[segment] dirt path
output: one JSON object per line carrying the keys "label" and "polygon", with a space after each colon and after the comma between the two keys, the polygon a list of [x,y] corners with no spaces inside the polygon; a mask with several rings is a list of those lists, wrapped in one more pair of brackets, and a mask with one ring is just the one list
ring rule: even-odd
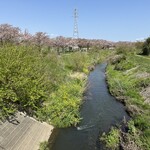
{"label": "dirt path", "polygon": [[135,55],[138,57],[140,57],[144,59],[149,59],[150,61],[150,57],[148,57],[140,55]]}

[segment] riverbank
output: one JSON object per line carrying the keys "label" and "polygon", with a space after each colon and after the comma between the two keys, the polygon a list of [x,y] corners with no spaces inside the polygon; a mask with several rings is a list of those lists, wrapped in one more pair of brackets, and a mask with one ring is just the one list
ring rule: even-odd
{"label": "riverbank", "polygon": [[124,109],[124,107],[122,104],[115,100],[115,98],[109,94],[105,80],[105,73],[106,63],[102,63],[98,65],[97,64],[93,71],[89,73],[88,79],[87,81],[88,87],[84,92],[85,100],[80,109],[81,120],[77,127],[59,128],[55,129],[50,138],[49,142],[49,146],[51,150],[91,150],[95,149],[96,150],[103,149],[103,144],[98,142],[98,138],[100,133],[101,135],[104,131],[108,132],[111,126],[115,125],[120,123],[124,117],[128,119],[128,116]]}
{"label": "riverbank", "polygon": [[[107,79],[110,93],[114,96],[126,106],[126,110],[130,115],[132,119],[127,123],[126,124],[126,131],[123,131],[119,129],[118,128],[116,133],[112,131],[116,131],[116,129],[112,129],[109,135],[104,138],[107,139],[106,145],[111,147],[111,149],[117,149],[118,146],[120,146],[125,150],[135,149],[138,150],[143,150],[141,149],[148,150],[150,147],[150,113],[150,108],[149,101],[150,93],[149,89],[150,85],[150,66],[149,68],[150,60],[146,58],[148,57],[138,57],[138,56],[134,54],[128,53],[129,54],[123,56],[120,60],[115,62],[113,61],[110,62],[107,68]],[[117,142],[112,140],[116,135],[117,132],[118,136],[119,134]],[[108,141],[111,139],[111,142]]]}

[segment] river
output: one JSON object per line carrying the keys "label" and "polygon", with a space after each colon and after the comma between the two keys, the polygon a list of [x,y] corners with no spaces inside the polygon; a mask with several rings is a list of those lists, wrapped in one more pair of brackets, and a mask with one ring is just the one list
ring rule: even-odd
{"label": "river", "polygon": [[88,79],[88,87],[84,94],[85,100],[81,108],[81,115],[82,119],[80,124],[76,127],[72,127],[64,129],[55,129],[52,134],[50,139],[49,140],[50,146],[51,144],[51,150],[102,150],[104,149],[103,144],[99,142],[99,135],[102,135],[103,132],[108,132],[112,125],[120,124],[124,117],[128,120],[129,118],[122,103],[118,102],[114,97],[110,95],[107,87],[105,73],[106,65],[108,64],[104,63],[103,64],[97,65],[94,70],[89,74]]}

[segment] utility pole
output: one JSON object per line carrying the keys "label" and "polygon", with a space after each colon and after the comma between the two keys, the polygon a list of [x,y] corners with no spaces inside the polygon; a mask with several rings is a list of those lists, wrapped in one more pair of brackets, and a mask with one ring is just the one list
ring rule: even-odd
{"label": "utility pole", "polygon": [[74,39],[78,39],[79,38],[78,25],[78,14],[77,9],[74,9],[74,24],[73,37]]}

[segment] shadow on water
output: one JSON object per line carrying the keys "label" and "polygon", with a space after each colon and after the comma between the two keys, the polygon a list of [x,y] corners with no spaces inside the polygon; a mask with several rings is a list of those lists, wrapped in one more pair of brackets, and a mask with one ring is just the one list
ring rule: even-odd
{"label": "shadow on water", "polygon": [[124,117],[125,117],[127,121],[129,118],[128,114],[125,111],[124,106],[120,103],[113,97],[109,94],[107,86],[105,79],[105,75],[106,63],[104,63],[100,65],[97,65],[94,71],[89,74],[88,80],[89,88],[86,90],[85,95],[86,99],[81,109],[81,115],[83,119],[82,120],[78,127],[74,127],[63,129],[55,129],[51,136],[49,140],[49,144],[51,145],[51,150],[104,150],[103,146],[99,141],[99,135],[100,135],[104,132],[108,132],[111,126],[118,124],[120,124]]}

